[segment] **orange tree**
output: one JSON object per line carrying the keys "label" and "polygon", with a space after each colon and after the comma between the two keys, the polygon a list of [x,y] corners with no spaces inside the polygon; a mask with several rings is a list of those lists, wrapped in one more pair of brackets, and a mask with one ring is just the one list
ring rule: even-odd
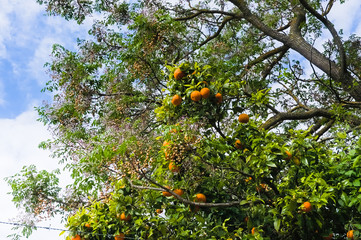
{"label": "orange tree", "polygon": [[[67,238],[104,239],[344,239],[350,230],[354,239],[359,237],[361,215],[360,174],[361,141],[359,137],[361,120],[360,49],[360,38],[355,35],[344,37],[327,16],[340,1],[303,0],[259,1],[234,0],[167,3],[163,1],[140,1],[136,3],[121,3],[117,1],[37,1],[46,4],[50,14],[57,14],[80,23],[93,12],[100,12],[104,19],[95,22],[90,32],[94,40],[80,41],[78,52],[72,52],[54,44],[52,62],[48,64],[51,78],[43,90],[54,93],[54,101],[38,108],[41,119],[54,134],[53,140],[42,143],[40,147],[53,149],[54,153],[71,173],[74,182],[64,190],[58,189],[56,173],[39,172],[32,166],[9,178],[15,203],[36,219],[43,217],[45,209],[50,217],[55,213],[61,213],[66,220]],[[330,39],[322,44],[313,44],[325,32],[330,33]],[[305,74],[305,65],[311,65],[312,74]],[[24,234],[29,235],[29,229],[24,229]]]}

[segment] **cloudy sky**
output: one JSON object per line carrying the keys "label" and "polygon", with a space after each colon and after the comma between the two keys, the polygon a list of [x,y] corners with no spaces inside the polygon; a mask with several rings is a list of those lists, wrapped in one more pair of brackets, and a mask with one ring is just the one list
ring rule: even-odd
{"label": "cloudy sky", "polygon": [[[44,126],[36,121],[37,117],[33,107],[40,105],[43,100],[49,100],[50,96],[40,92],[48,78],[43,67],[49,59],[52,44],[58,43],[72,50],[76,49],[76,38],[87,38],[87,31],[91,25],[91,19],[80,26],[72,22],[68,22],[58,17],[50,17],[45,14],[44,7],[36,4],[34,0],[0,0],[0,133],[0,193],[0,222],[9,222],[19,214],[16,208],[11,204],[11,197],[4,193],[11,191],[2,178],[18,173],[23,165],[36,164],[38,169],[52,170],[58,167],[57,160],[48,157],[49,152],[37,149],[38,143],[51,137]],[[343,29],[346,36],[355,33],[361,36],[361,8],[360,0],[349,0],[341,7],[335,6],[329,17],[335,24],[337,29]],[[40,230],[33,234],[29,239],[33,240],[50,239],[64,239],[63,235],[59,237],[59,231]],[[7,235],[12,233],[10,225],[0,224],[0,239],[5,239]],[[50,226],[56,228],[64,228],[58,220],[39,223],[40,226]]]}

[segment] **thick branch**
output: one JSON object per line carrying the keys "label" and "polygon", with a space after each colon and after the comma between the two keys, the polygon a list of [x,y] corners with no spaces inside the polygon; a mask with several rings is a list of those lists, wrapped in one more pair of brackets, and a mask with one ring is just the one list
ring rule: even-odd
{"label": "thick branch", "polygon": [[245,67],[247,69],[252,66],[265,60],[281,52],[287,51],[290,48],[286,46],[282,46],[277,48],[276,48],[261,55],[257,58],[248,63]]}
{"label": "thick branch", "polygon": [[325,125],[327,126],[325,126],[316,133],[316,136],[320,137],[321,136],[329,130],[335,122],[335,121],[336,120],[332,119]]}
{"label": "thick branch", "polygon": [[242,15],[240,14],[236,14],[231,12],[227,12],[218,10],[200,9],[195,11],[198,11],[190,15],[185,17],[176,18],[173,20],[180,21],[184,21],[192,19],[202,14],[208,14],[206,13],[215,14],[220,14],[228,16],[231,16],[235,18],[242,18]]}
{"label": "thick branch", "polygon": [[270,128],[276,124],[285,120],[300,120],[307,119],[318,116],[322,116],[328,118],[332,118],[333,115],[328,111],[324,109],[314,109],[304,112],[295,112],[297,113],[290,112],[292,113],[286,112],[282,112],[272,117],[259,127],[261,130],[262,128],[266,130]]}
{"label": "thick branch", "polygon": [[243,14],[244,18],[252,25],[272,38],[281,42],[285,45],[288,46],[299,53],[328,75],[330,76],[342,85],[342,88],[352,96],[356,101],[361,101],[361,83],[355,86],[355,82],[351,75],[342,68],[341,68],[334,62],[329,59],[308,43],[302,36],[295,34],[288,36],[277,31],[271,28],[262,22],[260,18],[251,12],[245,0],[230,0],[233,4],[239,8]]}
{"label": "thick branch", "polygon": [[320,14],[308,4],[306,0],[299,0],[299,1],[309,12],[323,23],[327,28],[330,32],[338,48],[340,57],[340,63],[341,69],[343,72],[347,72],[346,65],[346,56],[345,52],[341,39],[338,34],[332,23],[326,18]]}

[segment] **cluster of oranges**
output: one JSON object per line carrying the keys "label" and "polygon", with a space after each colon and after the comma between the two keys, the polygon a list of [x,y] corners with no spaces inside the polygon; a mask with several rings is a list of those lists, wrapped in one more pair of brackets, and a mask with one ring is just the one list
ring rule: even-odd
{"label": "cluster of oranges", "polygon": [[[126,215],[125,212],[123,212],[119,215],[116,216],[122,221],[126,222],[130,221],[132,217],[131,216],[130,214]],[[114,236],[114,240],[121,240],[125,239],[125,235],[124,233],[120,233]],[[77,234],[78,235],[73,236],[72,239],[73,240],[82,240],[81,236]],[[90,223],[85,223],[84,225],[87,229],[91,229],[91,227]]]}
{"label": "cluster of oranges", "polygon": [[[195,102],[199,102],[202,99],[208,99],[211,95],[211,90],[207,87],[205,87],[200,90],[201,91],[196,90],[192,92],[191,92],[190,96],[191,100]],[[184,72],[179,68],[177,68],[174,73],[174,77],[176,80],[180,80],[187,76],[185,72]],[[178,106],[181,105],[182,101],[182,97],[179,95],[177,94],[173,96],[172,101],[171,101],[174,106]],[[221,103],[223,101],[223,97],[221,93],[218,93],[214,95],[215,98],[217,103]],[[207,85],[208,83],[204,81],[202,82]]]}

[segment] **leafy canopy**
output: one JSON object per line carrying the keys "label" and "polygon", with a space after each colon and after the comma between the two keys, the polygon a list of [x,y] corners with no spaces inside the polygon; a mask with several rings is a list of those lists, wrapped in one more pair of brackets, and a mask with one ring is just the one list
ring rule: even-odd
{"label": "leafy canopy", "polygon": [[[54,133],[54,140],[42,143],[40,147],[53,149],[55,157],[72,173],[73,183],[62,192],[57,186],[57,176],[30,167],[8,179],[13,191],[14,201],[17,205],[24,204],[25,210],[36,219],[40,216],[39,209],[46,207],[63,214],[69,230],[67,240],[77,235],[87,239],[114,239],[116,235],[131,239],[314,239],[345,238],[348,230],[354,230],[354,238],[358,238],[361,227],[360,163],[361,149],[360,128],[361,124],[360,37],[352,34],[347,40],[327,16],[341,1],[301,0],[283,1],[248,1],[244,0],[182,1],[175,3],[156,1],[123,2],[103,0],[75,1],[37,1],[47,6],[49,14],[61,15],[66,19],[81,22],[95,12],[101,13],[102,19],[95,22],[89,33],[94,39],[78,41],[78,51],[73,52],[54,44],[52,61],[48,65],[51,74],[44,90],[54,94],[54,101],[38,108],[41,119]],[[210,95],[197,101],[191,99],[192,92],[209,88]],[[331,37],[321,44],[314,44],[327,31]],[[238,122],[238,115],[248,114],[250,121]],[[175,94],[182,98],[181,104],[172,104]],[[184,74],[175,79],[174,73],[178,68]]]}

